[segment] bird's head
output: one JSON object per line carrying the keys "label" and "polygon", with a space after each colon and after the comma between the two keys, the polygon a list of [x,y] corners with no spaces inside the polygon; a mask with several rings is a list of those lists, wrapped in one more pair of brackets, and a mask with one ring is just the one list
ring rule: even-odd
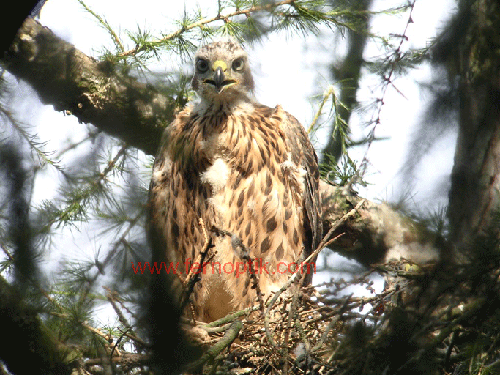
{"label": "bird's head", "polygon": [[253,97],[254,83],[248,62],[247,55],[238,42],[233,39],[214,42],[200,47],[195,56],[194,64],[195,72],[192,81],[192,88],[205,100],[211,102],[224,102],[229,103],[235,101],[240,101]]}

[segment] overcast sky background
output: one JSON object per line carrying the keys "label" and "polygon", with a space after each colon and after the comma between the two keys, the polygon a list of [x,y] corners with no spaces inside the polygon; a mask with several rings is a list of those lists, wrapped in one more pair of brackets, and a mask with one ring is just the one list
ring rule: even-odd
{"label": "overcast sky background", "polygon": [[[431,210],[447,203],[447,190],[441,182],[446,181],[451,171],[456,134],[450,131],[429,150],[412,181],[402,181],[400,172],[406,160],[407,152],[417,130],[430,98],[418,84],[430,81],[432,68],[424,63],[420,68],[394,82],[403,96],[390,86],[385,96],[380,123],[376,132],[376,137],[390,137],[385,141],[374,143],[368,152],[370,166],[366,179],[372,184],[359,192],[361,196],[374,200],[395,200],[409,185],[412,189],[414,206]],[[286,32],[272,34],[262,41],[247,47],[256,83],[256,97],[261,103],[271,106],[279,104],[298,119],[307,129],[313,118],[318,105],[311,98],[323,92],[331,83],[327,68],[332,59],[333,51],[344,51],[345,43],[340,37],[334,38],[325,34],[319,39],[313,35],[304,37]],[[125,38],[126,30],[146,29],[159,36],[176,30],[175,21],[181,18],[184,8],[192,10],[197,1],[122,0],[118,1],[87,0],[86,4],[94,11],[105,18],[117,33]],[[89,56],[99,56],[105,46],[111,49],[113,45],[109,35],[76,0],[49,0],[41,11],[40,22]],[[86,125],[78,123],[75,117],[54,111],[52,107],[41,104],[32,90],[24,84],[19,84],[15,107],[17,116],[22,122],[32,125],[32,133],[38,133],[40,140],[47,141],[46,150],[58,150],[70,141],[77,141],[86,135]],[[403,44],[403,50],[425,46],[454,11],[455,2],[450,0],[417,0],[413,14],[413,22],[407,32],[408,41]],[[377,16],[371,21],[372,32],[379,35],[402,34],[408,18],[407,12],[396,16]],[[53,197],[60,178],[54,169],[37,177],[33,200],[34,204]],[[380,96],[380,81],[369,75],[364,75],[358,97],[362,107],[371,103]],[[166,71],[180,69],[187,74],[192,70],[190,64],[183,64],[177,59],[164,59],[153,63],[150,69],[154,71]],[[351,120],[351,129],[355,137],[367,132],[363,124],[374,115],[374,109],[368,109],[360,114],[354,114]],[[70,240],[77,249],[91,252],[96,250],[82,245],[82,237],[92,242],[94,233],[79,234]],[[371,41],[365,53],[365,59],[377,56],[385,52],[377,42]],[[378,10],[400,5],[403,1],[374,1],[373,9]],[[326,143],[326,130],[316,134],[315,145],[319,151]],[[365,148],[351,153],[359,162],[365,153]],[[217,1],[200,1],[204,10]],[[216,16],[216,10],[208,8],[206,16]],[[315,282],[323,281],[326,275],[317,275]],[[150,183],[145,176],[144,185]],[[131,43],[124,48],[134,47]]]}

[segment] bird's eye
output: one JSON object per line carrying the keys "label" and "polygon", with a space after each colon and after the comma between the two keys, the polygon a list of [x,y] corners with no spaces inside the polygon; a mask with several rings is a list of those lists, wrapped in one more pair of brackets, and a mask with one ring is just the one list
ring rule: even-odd
{"label": "bird's eye", "polygon": [[201,58],[196,61],[196,70],[200,73],[204,73],[208,70],[209,66],[209,64],[207,60]]}
{"label": "bird's eye", "polygon": [[232,69],[235,71],[239,71],[243,70],[244,66],[244,60],[243,58],[239,58],[235,60],[234,60],[232,64]]}

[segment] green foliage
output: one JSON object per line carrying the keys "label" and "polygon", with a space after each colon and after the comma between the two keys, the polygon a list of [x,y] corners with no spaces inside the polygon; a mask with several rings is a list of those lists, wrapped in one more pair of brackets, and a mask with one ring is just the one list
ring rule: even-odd
{"label": "green foliage", "polygon": [[[246,0],[237,0],[219,1],[216,15],[206,15],[199,7],[193,10],[185,10],[182,18],[173,25],[176,29],[163,33],[159,36],[154,36],[150,31],[139,28],[135,31],[125,31],[128,41],[122,40],[105,19],[91,10],[82,0],[78,0],[83,6],[109,34],[115,46],[116,52],[106,52],[106,58],[115,62],[122,61],[130,63],[130,59],[143,63],[153,56],[158,58],[162,52],[175,54],[182,57],[188,57],[194,52],[200,41],[223,36],[231,36],[243,41],[245,39],[255,39],[271,31],[286,31],[303,34],[312,33],[319,33],[323,27],[334,29],[350,28],[356,29],[359,17],[366,17],[380,12],[358,12],[355,7],[342,3],[332,5],[322,0],[284,0],[276,2],[262,2]],[[404,10],[404,6],[381,12],[388,14]],[[134,46],[130,48],[124,47],[131,43]]]}
{"label": "green foliage", "polygon": [[[22,164],[35,166],[28,182],[36,189],[36,176],[52,173],[61,181],[51,199],[46,199],[35,205],[31,202],[31,215],[33,252],[38,264],[47,263],[47,259],[67,259],[51,265],[59,270],[39,279],[33,274],[24,293],[24,301],[37,310],[45,329],[56,337],[61,348],[67,348],[73,359],[98,358],[110,354],[116,344],[117,349],[122,350],[124,345],[130,345],[130,338],[124,338],[117,344],[116,339],[126,332],[132,333],[131,324],[125,319],[132,319],[132,306],[137,306],[139,295],[136,291],[144,290],[148,281],[146,276],[133,278],[128,276],[131,272],[130,262],[147,261],[149,256],[144,233],[144,216],[148,185],[141,180],[141,176],[148,177],[152,160],[121,143],[90,128],[81,139],[67,145],[57,152],[47,150],[47,143],[39,140],[37,135],[30,134],[31,128],[19,122],[2,104],[0,108],[0,116],[8,127],[2,128],[0,147],[13,143],[21,150],[27,151],[20,154]],[[8,185],[4,184],[5,179],[0,185],[0,250],[2,254],[0,266],[0,278],[10,280],[15,271],[16,245],[9,233],[9,223],[15,220],[9,214],[10,203],[3,194]],[[116,314],[121,313],[127,318],[110,324],[96,319],[96,312],[118,300],[118,294],[127,295],[126,302],[115,302]],[[91,244],[75,243],[72,250],[65,242],[72,233],[82,236]],[[78,255],[79,248],[83,249],[89,245],[97,248],[92,259],[85,259]],[[103,286],[116,292],[112,296]],[[107,340],[106,336],[113,337],[115,344]],[[1,88],[9,91],[5,81]]]}
{"label": "green foliage", "polygon": [[320,164],[320,174],[322,179],[332,184],[344,187],[347,186],[352,187],[352,183],[356,181],[356,185],[365,186],[368,184],[362,179],[362,177],[355,162],[345,153],[338,162],[335,158],[328,154],[324,155],[325,159],[325,162]]}

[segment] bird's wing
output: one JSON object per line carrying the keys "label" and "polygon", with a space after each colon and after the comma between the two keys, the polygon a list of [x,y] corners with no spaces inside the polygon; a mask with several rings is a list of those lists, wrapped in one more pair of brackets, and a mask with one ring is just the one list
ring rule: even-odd
{"label": "bird's wing", "polygon": [[[174,160],[179,150],[178,142],[175,141],[183,128],[191,123],[190,111],[190,107],[187,107],[178,114],[174,120],[165,130],[162,137],[159,150],[154,162],[153,171],[149,191],[149,201],[147,227],[147,232],[149,241],[153,248],[153,261],[165,261],[165,255],[171,261],[176,259],[176,254],[166,254],[167,249],[171,250],[172,246],[166,246],[169,239],[169,226],[171,223],[171,202],[175,197],[178,192],[174,191],[175,187],[179,188],[180,183],[172,184],[173,180],[181,178],[176,173],[174,166],[180,160]],[[187,162],[181,158],[185,155],[180,155],[181,162]],[[193,154],[190,149],[187,153]]]}
{"label": "bird's wing", "polygon": [[316,249],[322,238],[323,227],[321,219],[321,210],[319,192],[318,188],[319,182],[319,176],[318,159],[314,149],[304,128],[295,117],[284,111],[282,127],[287,145],[291,153],[292,162],[305,169],[305,188],[303,198],[304,209],[306,213],[305,218],[305,222],[306,232],[310,231],[310,243],[306,243],[306,257]]}

